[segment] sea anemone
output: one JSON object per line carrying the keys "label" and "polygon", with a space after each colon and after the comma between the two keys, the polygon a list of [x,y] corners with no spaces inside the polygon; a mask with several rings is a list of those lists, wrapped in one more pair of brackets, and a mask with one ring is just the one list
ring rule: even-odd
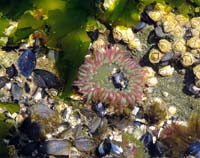
{"label": "sea anemone", "polygon": [[95,49],[91,55],[86,56],[85,63],[79,68],[79,72],[78,79],[74,84],[78,88],[78,92],[80,92],[88,101],[92,100],[93,101],[98,101],[113,105],[119,107],[121,112],[125,106],[126,107],[129,105],[134,106],[137,100],[141,99],[143,95],[143,76],[144,76],[142,68],[139,65],[127,52],[122,50],[116,46],[104,46],[96,50]]}

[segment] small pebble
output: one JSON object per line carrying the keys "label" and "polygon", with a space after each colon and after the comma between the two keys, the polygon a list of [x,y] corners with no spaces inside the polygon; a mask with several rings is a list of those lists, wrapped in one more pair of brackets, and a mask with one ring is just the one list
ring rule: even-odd
{"label": "small pebble", "polygon": [[162,91],[162,95],[165,97],[168,97],[169,95],[169,93],[165,91]]}
{"label": "small pebble", "polygon": [[169,115],[173,116],[176,112],[177,110],[175,106],[170,106],[168,110]]}

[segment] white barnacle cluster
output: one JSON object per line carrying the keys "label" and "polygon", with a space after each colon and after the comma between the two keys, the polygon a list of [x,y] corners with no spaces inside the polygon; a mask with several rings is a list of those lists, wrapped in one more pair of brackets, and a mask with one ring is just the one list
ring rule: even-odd
{"label": "white barnacle cluster", "polygon": [[140,42],[139,38],[136,37],[131,28],[130,28],[123,26],[117,26],[113,28],[113,37],[116,42],[122,41],[127,44],[129,49],[131,49],[135,50],[140,51],[142,50],[141,46],[141,42]]}

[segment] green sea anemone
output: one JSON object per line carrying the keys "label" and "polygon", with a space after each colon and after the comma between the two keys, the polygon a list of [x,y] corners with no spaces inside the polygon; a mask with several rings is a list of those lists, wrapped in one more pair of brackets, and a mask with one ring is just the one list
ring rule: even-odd
{"label": "green sea anemone", "polygon": [[78,88],[78,92],[80,92],[88,101],[92,100],[93,101],[99,101],[119,107],[119,110],[122,111],[124,107],[130,106],[134,106],[137,100],[141,99],[143,95],[143,78],[144,74],[142,69],[136,61],[125,51],[116,46],[104,46],[96,50],[95,49],[91,55],[86,56],[85,63],[79,68],[79,72],[78,79],[74,84]]}

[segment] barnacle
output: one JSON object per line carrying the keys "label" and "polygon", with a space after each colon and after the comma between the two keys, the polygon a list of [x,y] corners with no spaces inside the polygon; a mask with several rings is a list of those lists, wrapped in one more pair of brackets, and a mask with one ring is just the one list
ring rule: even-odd
{"label": "barnacle", "polygon": [[186,66],[191,66],[195,61],[195,59],[193,55],[191,53],[187,52],[183,54],[182,54],[181,58],[183,59],[181,61],[182,65],[188,67]]}
{"label": "barnacle", "polygon": [[128,47],[131,49],[135,49],[139,51],[141,51],[141,44],[139,39],[135,37],[135,36],[132,30],[130,29],[132,28],[128,28],[123,26],[116,26],[113,30],[113,37],[116,42],[122,41],[128,44]]}
{"label": "barnacle", "polygon": [[169,53],[171,51],[171,47],[172,47],[170,42],[169,41],[165,39],[161,39],[158,44],[159,49],[164,53]]}
{"label": "barnacle", "polygon": [[169,13],[169,14],[165,16],[162,18],[163,26],[165,32],[169,32],[173,31],[176,26],[178,23],[175,18],[175,14]]}
{"label": "barnacle", "polygon": [[172,75],[174,71],[174,67],[173,67],[169,65],[168,65],[166,66],[165,66],[159,69],[159,74],[162,76],[171,76]]}
{"label": "barnacle", "polygon": [[85,59],[85,63],[80,67],[79,71],[78,80],[73,84],[78,87],[78,91],[83,94],[83,96],[87,98],[87,101],[93,100],[94,101],[99,101],[117,106],[120,108],[120,111],[125,107],[129,105],[134,106],[136,101],[142,98],[143,94],[143,71],[141,67],[137,63],[134,59],[131,58],[127,52],[122,51],[116,46],[112,46],[108,47],[106,46],[94,51],[92,55]]}
{"label": "barnacle", "polygon": [[171,35],[172,35],[177,38],[180,38],[184,36],[185,30],[184,28],[179,25],[176,25],[174,29],[174,30],[171,31]]}
{"label": "barnacle", "polygon": [[144,74],[144,82],[146,85],[151,87],[152,86],[153,86],[157,85],[158,81],[158,80],[155,76],[155,72],[151,67],[145,66],[144,68],[143,66]]}
{"label": "barnacle", "polygon": [[149,55],[149,61],[152,63],[159,63],[160,60],[163,56],[163,54],[158,50],[154,48],[150,50]]}
{"label": "barnacle", "polygon": [[145,84],[150,87],[156,86],[158,83],[158,79],[155,77],[147,77],[149,78],[145,78]]}
{"label": "barnacle", "polygon": [[191,29],[191,30],[193,37],[197,37],[198,38],[200,33],[198,29],[194,28],[195,29]]}
{"label": "barnacle", "polygon": [[167,14],[167,11],[166,6],[165,6],[160,3],[156,3],[154,7],[154,10],[150,11],[148,14],[151,19],[156,22],[161,20],[163,16]]}
{"label": "barnacle", "polygon": [[200,87],[200,80],[196,80],[195,83],[196,86],[199,87]]}
{"label": "barnacle", "polygon": [[200,79],[200,65],[196,65],[193,69],[193,72],[197,78],[198,79]]}
{"label": "barnacle", "polygon": [[187,45],[191,48],[200,48],[200,41],[199,37],[193,37],[187,41]]}
{"label": "barnacle", "polygon": [[188,26],[189,25],[189,21],[188,17],[187,17],[183,15],[176,15],[176,19],[178,22],[180,26]]}
{"label": "barnacle", "polygon": [[184,52],[186,52],[185,40],[183,39],[177,39],[173,44],[172,46],[173,50],[176,54],[180,54]]}
{"label": "barnacle", "polygon": [[193,29],[194,28],[199,28],[200,22],[200,17],[194,17],[196,18],[192,18],[190,22]]}
{"label": "barnacle", "polygon": [[156,22],[161,20],[162,16],[162,12],[160,11],[150,11],[148,14],[150,18]]}

